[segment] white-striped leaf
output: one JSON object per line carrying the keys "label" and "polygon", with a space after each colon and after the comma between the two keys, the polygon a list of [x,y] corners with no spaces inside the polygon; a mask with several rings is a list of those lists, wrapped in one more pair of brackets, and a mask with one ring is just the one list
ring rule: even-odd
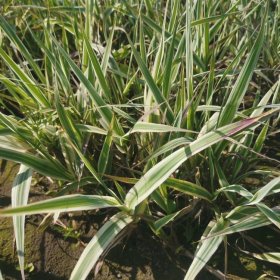
{"label": "white-striped leaf", "polygon": [[0,216],[27,215],[33,214],[48,213],[66,212],[75,211],[92,210],[101,208],[112,207],[122,207],[119,203],[115,198],[108,196],[89,195],[85,195],[73,194],[74,195],[69,195],[61,197],[54,198],[38,202],[19,207],[0,209]]}
{"label": "white-striped leaf", "polygon": [[[216,251],[223,240],[223,236],[216,236],[211,238],[203,239],[203,240],[198,249],[194,257],[194,259],[184,279],[187,280],[193,280],[208,261]],[[208,235],[212,235],[219,231],[225,227],[225,224],[223,220],[220,220],[214,224]],[[212,224],[212,220],[210,223]]]}
{"label": "white-striped leaf", "polygon": [[[30,187],[31,183],[32,175],[32,170],[24,165],[21,165],[18,173],[13,183],[12,191],[11,195],[12,207],[19,207],[23,206],[27,204]],[[19,262],[20,269],[21,271],[22,279],[25,279],[24,272],[24,252],[25,224],[25,215],[19,216],[13,216],[13,221],[14,231]]]}
{"label": "white-striped leaf", "polygon": [[257,253],[253,253],[248,251],[242,250],[241,251],[243,252],[254,257],[254,258],[259,259],[263,261],[267,261],[271,263],[273,263],[280,264],[280,254],[279,252],[275,252]]}
{"label": "white-striped leaf", "polygon": [[2,148],[0,144],[0,158],[4,159],[9,160],[23,164],[46,176],[50,176],[57,179],[66,180],[71,180],[74,178],[73,177],[58,161],[53,159],[52,161],[25,152],[21,152],[11,149]]}
{"label": "white-striped leaf", "polygon": [[70,280],[84,280],[90,272],[94,265],[95,265],[99,258],[114,241],[120,232],[128,225],[133,221],[132,217],[128,216],[125,214],[120,212],[114,216],[102,226],[100,230],[96,234],[84,250],[77,263],[70,277]]}
{"label": "white-striped leaf", "polygon": [[154,123],[144,122],[138,122],[134,125],[133,129],[127,134],[137,133],[136,132],[154,133],[173,132],[194,132],[189,130],[188,130],[172,126]]}
{"label": "white-striped leaf", "polygon": [[189,158],[198,153],[213,145],[214,144],[224,140],[227,136],[231,136],[245,129],[250,126],[259,124],[259,121],[264,119],[270,115],[279,111],[279,109],[273,110],[263,114],[261,116],[254,118],[250,118],[234,123],[228,125],[206,134],[194,141],[186,147],[181,148],[170,155],[151,168],[147,173],[143,175],[140,179],[128,193],[125,200],[125,203],[128,208],[133,209],[146,198],[158,187],[184,162]]}
{"label": "white-striped leaf", "polygon": [[280,191],[280,177],[277,177],[271,181],[266,185],[256,192],[254,195],[247,204],[249,205],[253,205],[258,203],[261,201],[268,195],[276,189],[279,191]]}
{"label": "white-striped leaf", "polygon": [[264,40],[266,18],[267,16],[267,9],[265,15],[263,19],[260,31],[251,50],[239,75],[232,89],[230,94],[227,98],[226,103],[221,112],[219,117],[218,126],[223,126],[229,123],[233,120],[236,113],[243,99],[249,85],[252,76],[261,51]]}

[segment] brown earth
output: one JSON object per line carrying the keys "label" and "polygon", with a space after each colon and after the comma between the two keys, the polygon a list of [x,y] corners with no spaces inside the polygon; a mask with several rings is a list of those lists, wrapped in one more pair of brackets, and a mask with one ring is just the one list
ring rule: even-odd
{"label": "brown earth", "polygon": [[[39,228],[44,216],[30,216],[26,217],[25,256],[27,267],[25,274],[27,279],[58,280],[68,279],[76,263],[86,244],[104,221],[107,215],[103,212],[92,213],[88,212],[81,212],[62,216],[61,221],[72,230],[64,230],[60,227],[51,225]],[[95,278],[93,270],[87,279],[106,280],[120,279],[127,280],[172,280],[183,279],[190,262],[188,258],[171,254],[169,250],[165,249],[160,241],[154,237],[145,225],[140,224],[122,243],[113,248],[106,257]],[[238,253],[230,247],[228,279],[256,279],[265,272],[265,279],[279,279],[280,271],[278,266],[258,261]],[[20,273],[17,267],[17,257],[14,249],[12,219],[8,218],[0,218],[0,268],[5,279],[9,280],[20,279]],[[8,163],[0,179],[0,207],[9,206],[12,181],[18,169]],[[37,185],[31,189],[29,202],[46,199],[44,186]],[[261,228],[259,234],[261,238],[271,236],[270,241],[267,239],[265,244],[270,243],[276,252],[280,250],[279,238],[273,237],[273,232],[268,233]],[[223,270],[223,251],[222,249],[214,255],[212,263]],[[217,279],[212,275],[204,271],[196,279],[206,280]],[[76,227],[81,233],[80,237],[75,231]],[[238,277],[231,274],[240,275]]]}
{"label": "brown earth", "polygon": [[[26,219],[25,246],[25,262],[32,268],[27,268],[26,273],[27,279],[57,280],[68,279],[78,259],[84,248],[84,244],[78,240],[88,242],[95,233],[102,217],[90,216],[82,213],[78,213],[73,216],[62,219],[66,225],[69,221],[80,229],[88,227],[81,238],[66,237],[67,233],[58,231],[59,228],[51,226],[40,230],[38,227],[42,220],[42,216],[28,216]],[[111,250],[95,279],[99,280],[112,279],[175,279],[182,279],[185,272],[172,263],[159,241],[155,240],[148,234],[132,232],[131,236]],[[12,218],[0,218],[0,268],[5,279],[20,279],[20,273],[17,266],[17,256],[14,248]],[[0,181],[0,206],[2,207],[10,205],[10,196],[12,181],[18,169],[9,163]],[[33,202],[47,197],[37,189],[32,188],[29,197],[29,202]],[[94,271],[88,278],[93,279]],[[27,270],[34,270],[30,272]]]}

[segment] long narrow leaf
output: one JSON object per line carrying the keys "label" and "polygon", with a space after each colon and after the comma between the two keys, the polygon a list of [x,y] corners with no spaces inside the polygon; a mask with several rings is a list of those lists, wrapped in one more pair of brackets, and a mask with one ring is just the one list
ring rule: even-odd
{"label": "long narrow leaf", "polygon": [[129,208],[133,209],[141,202],[145,199],[158,187],[184,162],[189,158],[216,143],[225,139],[225,137],[233,135],[253,125],[257,125],[259,121],[263,120],[270,115],[279,111],[279,110],[273,110],[260,116],[256,118],[251,118],[234,123],[218,129],[216,131],[210,132],[204,135],[193,142],[187,147],[181,148],[161,161],[150,169],[137,183],[128,193],[126,197],[125,203]]}
{"label": "long narrow leaf", "polygon": [[[202,243],[199,248],[194,257],[194,259],[184,279],[187,280],[193,280],[208,261],[216,251],[223,240],[223,236],[219,236],[217,237],[213,237],[202,241]],[[225,227],[225,223],[221,220],[220,220],[213,226],[208,235],[211,235],[219,231]]]}
{"label": "long narrow leaf", "polygon": [[196,197],[198,197],[206,200],[210,202],[213,198],[213,195],[212,195],[204,188],[196,184],[183,180],[181,180],[173,178],[168,178],[164,184],[165,185],[180,192]]}
{"label": "long narrow leaf", "polygon": [[160,107],[163,113],[166,113],[167,121],[168,119],[169,124],[173,124],[174,119],[174,115],[169,104],[165,98],[156,84],[150,72],[142,59],[140,55],[135,48],[132,42],[128,36],[129,43],[130,43],[133,54],[144,77],[147,83],[147,84],[152,92],[155,100]]}
{"label": "long narrow leaf", "polygon": [[30,154],[0,147],[0,158],[1,158],[21,163],[31,168],[32,168],[41,174],[55,178],[63,180],[69,180],[73,179],[73,176],[60,164],[57,161],[51,162],[45,159]]}
{"label": "long narrow leaf", "polygon": [[253,205],[258,203],[264,199],[273,189],[278,188],[280,187],[280,177],[277,177],[271,181],[266,185],[256,192],[254,195],[247,204],[249,205]]}
{"label": "long narrow leaf", "polygon": [[[247,59],[229,96],[225,105],[220,114],[218,126],[220,127],[230,123],[233,119],[239,107],[248,87],[250,80],[252,76],[263,44],[266,19],[266,16],[264,16],[260,31],[257,38]],[[267,15],[267,10],[266,13]]]}
{"label": "long narrow leaf", "polygon": [[11,68],[13,72],[17,75],[19,79],[29,91],[30,94],[38,103],[39,104],[44,107],[50,107],[50,104],[43,92],[41,91],[39,87],[22,69],[15,63],[11,57],[9,57],[7,53],[0,47],[0,55],[7,65],[7,66]]}
{"label": "long narrow leaf", "polygon": [[[32,170],[24,165],[21,165],[18,173],[13,183],[11,198],[13,208],[23,206],[27,204],[30,187],[31,183],[32,175]],[[13,223],[17,250],[22,279],[25,279],[24,272],[24,247],[25,229],[24,231],[25,225],[25,215],[19,216],[13,216]]]}
{"label": "long narrow leaf", "polygon": [[26,215],[45,213],[68,212],[75,211],[92,210],[101,208],[112,207],[121,207],[118,201],[112,197],[107,196],[89,195],[81,195],[75,194],[61,197],[54,198],[38,202],[19,207],[1,209],[0,214],[1,216]]}
{"label": "long narrow leaf", "polygon": [[57,43],[58,48],[63,57],[67,62],[72,69],[75,74],[88,91],[89,94],[92,100],[95,105],[97,110],[100,114],[102,117],[103,122],[101,124],[107,129],[110,125],[113,116],[112,112],[109,107],[99,95],[90,82],[79,68],[60,45]]}
{"label": "long narrow leaf", "polygon": [[138,132],[142,132],[149,133],[147,132],[154,133],[173,132],[192,132],[194,131],[187,130],[185,129],[172,126],[154,123],[144,122],[138,122],[134,125],[133,129],[127,134],[130,134]]}
{"label": "long narrow leaf", "polygon": [[102,226],[102,227],[96,234],[87,246],[80,257],[70,277],[70,280],[84,280],[87,276],[100,257],[118,236],[121,231],[133,221],[132,217],[126,215],[122,213],[118,213]]}
{"label": "long narrow leaf", "polygon": [[45,83],[45,78],[37,63],[34,60],[30,54],[30,53],[24,45],[20,39],[16,34],[13,29],[5,19],[3,16],[0,16],[0,24],[1,28],[5,31],[6,34],[9,38],[17,47],[20,52],[21,53],[22,53],[39,78],[41,82]]}
{"label": "long narrow leaf", "polygon": [[98,59],[89,42],[88,38],[84,37],[84,40],[85,44],[89,57],[94,69],[100,85],[103,91],[104,95],[109,100],[113,99],[112,98],[109,86],[108,85],[106,79],[104,75],[100,64],[99,63]]}

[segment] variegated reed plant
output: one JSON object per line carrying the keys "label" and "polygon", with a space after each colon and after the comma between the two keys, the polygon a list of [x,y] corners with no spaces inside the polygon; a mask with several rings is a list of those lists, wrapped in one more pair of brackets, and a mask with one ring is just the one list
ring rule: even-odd
{"label": "variegated reed plant", "polygon": [[[109,250],[114,242],[125,234],[130,225],[143,220],[148,224],[152,232],[168,243],[171,234],[166,229],[175,221],[183,224],[206,212],[208,216],[200,226],[206,227],[204,231],[185,279],[194,279],[224,241],[226,248],[228,235],[271,224],[280,227],[280,205],[266,205],[267,201],[280,190],[279,170],[273,169],[269,172],[260,169],[256,164],[263,158],[262,149],[267,136],[278,133],[276,128],[279,121],[279,82],[276,71],[279,66],[279,1],[270,6],[264,1],[178,1],[63,1],[39,1],[11,1],[1,8],[0,27],[1,106],[0,121],[0,158],[22,164],[12,187],[12,207],[0,210],[0,216],[12,216],[21,271],[24,279],[24,217],[31,214],[50,213],[57,219],[60,213],[113,207],[111,218],[104,224],[86,247],[72,273],[70,279],[85,279],[100,257]],[[28,205],[28,194],[34,172],[51,178],[56,182],[52,198]],[[262,174],[263,187],[251,188],[242,184],[242,180],[253,174]],[[279,252],[269,252],[268,255],[257,257],[280,263]],[[92,186],[91,193],[86,193],[85,186]],[[280,164],[275,160],[270,164]]]}

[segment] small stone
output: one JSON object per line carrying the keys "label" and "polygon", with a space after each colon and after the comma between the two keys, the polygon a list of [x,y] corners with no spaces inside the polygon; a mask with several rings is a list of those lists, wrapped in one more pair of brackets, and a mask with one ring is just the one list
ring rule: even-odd
{"label": "small stone", "polygon": [[117,276],[118,279],[121,279],[122,277],[120,273],[118,273]]}

